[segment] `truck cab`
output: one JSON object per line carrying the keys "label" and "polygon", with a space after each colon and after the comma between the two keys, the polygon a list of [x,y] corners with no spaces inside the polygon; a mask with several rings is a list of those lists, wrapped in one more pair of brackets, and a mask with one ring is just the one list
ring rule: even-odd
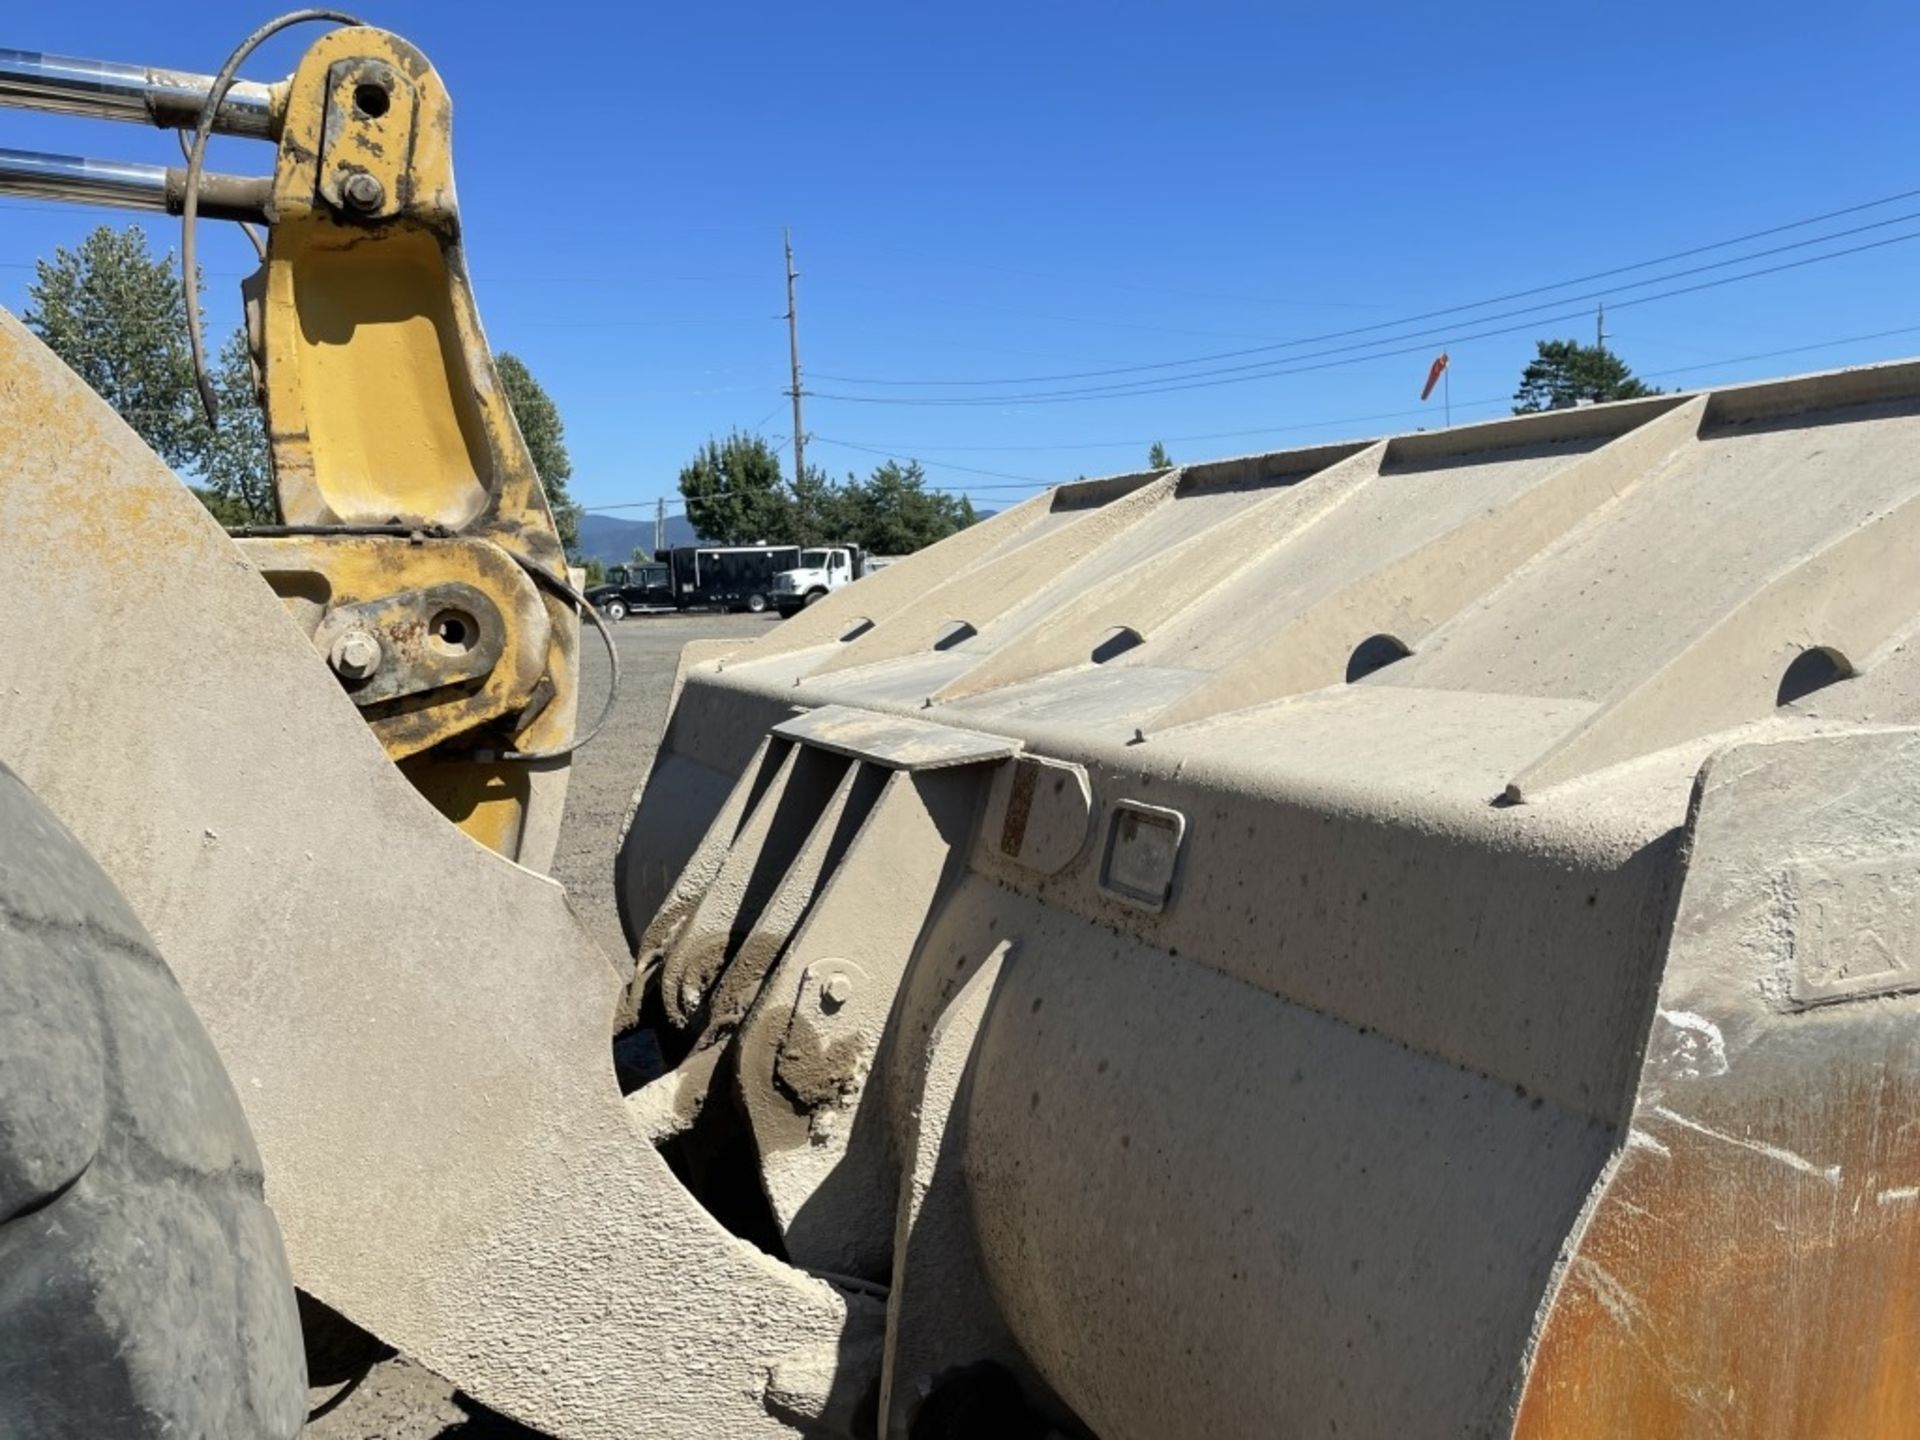
{"label": "truck cab", "polygon": [[864,574],[863,558],[858,546],[806,548],[801,552],[799,567],[776,574],[773,580],[773,602],[782,617],[788,617]]}
{"label": "truck cab", "polygon": [[585,596],[603,616],[611,620],[621,620],[631,613],[676,609],[677,605],[669,567],[663,562],[610,567],[603,583],[588,590]]}

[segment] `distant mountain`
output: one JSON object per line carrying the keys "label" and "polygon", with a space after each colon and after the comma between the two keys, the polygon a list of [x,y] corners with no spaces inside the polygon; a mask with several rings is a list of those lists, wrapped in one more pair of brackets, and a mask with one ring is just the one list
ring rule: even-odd
{"label": "distant mountain", "polygon": [[[579,549],[582,557],[597,559],[604,564],[628,563],[635,548],[651,554],[654,544],[654,525],[652,519],[634,520],[593,513],[582,514],[579,527]],[[668,516],[666,527],[667,547],[695,544],[699,537],[685,516]]]}

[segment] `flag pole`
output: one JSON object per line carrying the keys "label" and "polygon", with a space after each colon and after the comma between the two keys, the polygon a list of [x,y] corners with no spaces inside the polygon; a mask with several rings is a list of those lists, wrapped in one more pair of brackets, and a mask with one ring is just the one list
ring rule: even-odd
{"label": "flag pole", "polygon": [[1451,368],[1449,364],[1443,373],[1443,395],[1445,410],[1445,420],[1446,428],[1451,428],[1450,376]]}

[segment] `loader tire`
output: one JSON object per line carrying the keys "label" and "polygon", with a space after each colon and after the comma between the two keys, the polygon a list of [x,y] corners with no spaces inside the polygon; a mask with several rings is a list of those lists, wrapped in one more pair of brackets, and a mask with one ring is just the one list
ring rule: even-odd
{"label": "loader tire", "polygon": [[305,1420],[305,1364],[293,1285],[277,1225],[263,1198],[262,1165],[232,1083],[186,998],[122,896],[82,847],[9,770],[0,764],[0,1434],[12,1440],[68,1440],[72,1437],[293,1437]]}

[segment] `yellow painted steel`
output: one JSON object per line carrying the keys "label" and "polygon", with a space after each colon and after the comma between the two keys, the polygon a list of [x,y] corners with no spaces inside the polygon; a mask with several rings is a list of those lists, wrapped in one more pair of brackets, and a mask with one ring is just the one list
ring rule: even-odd
{"label": "yellow painted steel", "polygon": [[[370,725],[395,761],[419,754],[530,706],[537,698],[551,651],[551,622],[535,582],[500,547],[485,540],[459,538],[414,542],[398,536],[249,537],[239,543],[273,586],[316,633],[328,611],[453,583],[470,585],[494,604],[505,636],[500,659],[480,682],[428,690],[382,704],[367,712]],[[479,623],[495,623],[490,614]]]}
{"label": "yellow painted steel", "polygon": [[459,580],[493,599],[507,630],[500,663],[483,684],[430,691],[368,718],[389,754],[442,812],[489,847],[516,857],[535,791],[524,761],[471,762],[457,757],[477,751],[537,753],[564,746],[573,733],[578,618],[567,599],[535,583],[527,567],[562,578],[566,561],[542,487],[498,380],[466,278],[450,159],[451,106],[444,85],[420,52],[396,36],[371,28],[345,28],[325,35],[309,49],[285,90],[266,264],[249,287],[249,329],[264,381],[263,397],[282,518],[291,526],[411,525],[454,532],[459,541],[328,535],[250,540],[250,551],[293,607],[356,603]]}

